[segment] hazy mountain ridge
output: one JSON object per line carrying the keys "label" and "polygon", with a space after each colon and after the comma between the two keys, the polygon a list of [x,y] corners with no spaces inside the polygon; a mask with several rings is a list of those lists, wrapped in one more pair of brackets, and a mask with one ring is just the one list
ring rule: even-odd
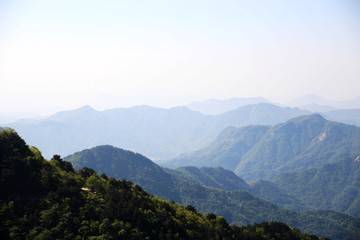
{"label": "hazy mountain ridge", "polygon": [[251,98],[233,98],[225,100],[213,99],[209,99],[205,101],[199,102],[193,102],[189,104],[186,105],[188,108],[194,111],[198,111],[204,114],[209,115],[216,115],[224,113],[228,111],[231,111],[244,106],[249,105],[261,103],[270,103],[272,102],[262,97],[253,97]]}
{"label": "hazy mountain ridge", "polygon": [[[180,195],[180,203],[187,205],[190,204],[194,206],[199,210],[203,212],[213,212],[226,218],[229,222],[239,224],[245,224],[270,220],[275,221],[291,222],[291,225],[300,229],[307,229],[304,231],[313,232],[322,236],[327,236],[336,239],[341,239],[348,234],[355,234],[358,224],[360,227],[360,220],[343,214],[320,211],[312,212],[302,212],[281,208],[274,204],[259,198],[246,191],[232,191],[230,192],[218,189],[201,186],[176,177],[164,182],[172,186],[170,187]],[[143,181],[154,184],[152,188],[146,189],[151,193],[152,189],[156,189],[159,182],[164,180],[157,179],[161,172],[151,176],[147,182],[148,176],[146,172],[150,169],[144,168],[140,168],[137,172],[137,168],[131,168],[123,167],[133,172],[127,176],[138,176],[136,180],[143,178]],[[77,166],[85,166],[85,157],[79,162],[78,160],[82,153],[86,153],[88,150],[84,152],[80,152],[65,158],[65,159],[76,162]],[[109,172],[104,172],[110,176],[115,174],[122,179],[114,164],[114,168],[107,168]],[[122,163],[121,159],[112,158],[111,163],[117,162]],[[97,154],[98,162],[102,162],[102,156]],[[171,174],[165,174],[164,170],[163,176],[171,177]],[[113,147],[113,151],[124,151]],[[347,225],[350,229],[346,230],[343,226]],[[346,225],[341,226],[338,221]],[[98,168],[102,166],[94,164]],[[133,152],[132,156],[137,156]],[[318,225],[321,221],[321,227]],[[147,187],[151,187],[150,183]],[[102,146],[101,148],[105,147],[109,146]],[[101,172],[103,170],[97,169]]]}
{"label": "hazy mountain ridge", "polygon": [[266,131],[268,131],[270,127],[266,126],[246,126],[238,129],[234,127],[230,127],[221,132],[216,139],[205,148],[189,153],[182,154],[168,162],[164,163],[163,165],[171,167],[187,166],[208,167],[223,167],[227,169],[234,170],[239,163],[239,159],[247,152],[262,138]]}
{"label": "hazy mountain ridge", "polygon": [[[217,167],[220,166],[236,171],[234,172],[246,180],[269,179],[282,172],[296,171],[321,166],[327,163],[335,162],[343,158],[359,154],[360,144],[360,128],[344,124],[326,120],[318,114],[298,117],[276,125],[272,127],[256,126],[251,126],[237,129],[233,128],[226,129],[222,134],[207,147],[192,153],[182,155],[167,163],[166,166],[175,167],[192,165],[197,166]],[[254,130],[248,132],[249,136],[244,135],[245,130]]]}
{"label": "hazy mountain ridge", "polygon": [[328,100],[315,94],[308,94],[301,97],[292,100],[285,104],[285,105],[295,107],[299,107],[311,104],[315,104],[321,106],[329,106],[337,108],[346,109],[351,109],[355,108],[359,109],[360,107],[360,97],[359,97],[352,99],[340,101],[334,101]]}
{"label": "hazy mountain ridge", "polygon": [[359,154],[360,144],[360,128],[326,120],[319,115],[313,115],[295,118],[272,127],[256,145],[252,149],[248,151],[234,171],[246,179],[270,179],[281,172],[297,171],[319,166],[336,161],[343,158]]}
{"label": "hazy mountain ridge", "polygon": [[147,106],[140,106],[129,108],[121,108],[98,111],[88,106],[69,111],[60,112],[51,116],[46,120],[35,123],[13,123],[7,125],[17,130],[22,137],[30,144],[41,148],[45,156],[49,157],[56,153],[66,155],[87,148],[107,144],[122,147],[133,151],[140,152],[154,159],[169,159],[181,153],[198,149],[207,145],[225,128],[229,126],[239,127],[251,124],[266,124],[270,125],[282,122],[292,117],[302,115],[309,112],[300,109],[279,107],[268,104],[255,104],[214,116],[208,116],[192,111],[185,107],[176,107],[169,109],[154,108]]}

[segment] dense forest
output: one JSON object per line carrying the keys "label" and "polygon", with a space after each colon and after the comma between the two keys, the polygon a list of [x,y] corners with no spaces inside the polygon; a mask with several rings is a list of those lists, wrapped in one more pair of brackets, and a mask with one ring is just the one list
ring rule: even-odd
{"label": "dense forest", "polygon": [[0,203],[0,239],[7,239],[320,239],[317,237],[300,231],[280,222],[267,222],[239,227],[229,225],[225,219],[212,213],[204,214],[200,213],[191,205],[183,206],[173,202],[168,202],[151,195],[144,191],[138,186],[128,181],[114,179],[103,174],[99,176],[92,168],[83,168],[77,171],[73,169],[72,164],[63,160],[57,154],[49,161],[45,160],[38,149],[34,147],[28,147],[23,139],[14,131],[10,129],[0,129],[0,159],[1,173],[0,184],[1,188]]}

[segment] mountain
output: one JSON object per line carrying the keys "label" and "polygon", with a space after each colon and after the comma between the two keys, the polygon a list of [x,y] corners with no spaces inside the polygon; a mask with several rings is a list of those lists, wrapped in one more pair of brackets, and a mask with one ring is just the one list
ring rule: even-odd
{"label": "mountain", "polygon": [[204,167],[200,169],[192,166],[187,167],[181,167],[174,170],[170,169],[165,169],[165,171],[179,178],[201,185],[209,187],[216,188],[228,191],[243,190],[250,192],[259,197],[277,204],[283,207],[298,210],[316,210],[316,208],[306,204],[295,197],[288,194],[282,189],[272,182],[261,180],[248,184],[242,179],[236,175],[233,172],[220,167],[218,168],[214,168]]}
{"label": "mountain", "polygon": [[327,119],[334,121],[341,122],[346,124],[353,125],[360,127],[360,109],[338,109],[340,110],[336,110],[328,111],[320,114],[323,116]]}
{"label": "mountain", "polygon": [[187,154],[183,154],[164,164],[167,167],[176,167],[193,165],[199,167],[222,167],[234,171],[238,175],[248,181],[260,179],[270,179],[283,172],[292,172],[321,166],[327,163],[335,162],[343,158],[359,154],[360,144],[360,128],[326,120],[318,114],[298,117],[272,127],[262,126],[251,126],[239,128],[229,128],[223,131],[214,141],[204,148]]}
{"label": "mountain", "polygon": [[238,190],[248,190],[250,189],[247,183],[236,175],[233,172],[220,167],[218,168],[198,168],[190,166],[191,167],[180,167],[175,170],[169,169],[165,169],[165,171],[176,177],[198,184],[210,187],[217,188],[229,191]]}
{"label": "mountain", "polygon": [[298,107],[307,105],[312,104],[314,104],[322,106],[331,106],[336,108],[345,109],[359,109],[360,107],[360,96],[356,98],[348,100],[340,101],[331,101],[314,94],[309,94],[298,98],[291,101],[286,104],[287,106]]}
{"label": "mountain", "polygon": [[253,97],[251,98],[232,98],[227,100],[211,99],[201,102],[193,102],[187,105],[186,106],[191,110],[200,112],[206,115],[216,115],[224,113],[247,105],[251,105],[261,103],[271,103],[270,101],[262,97]]}
{"label": "mountain", "polygon": [[264,135],[270,128],[266,126],[248,126],[237,129],[238,128],[230,127],[221,132],[217,138],[205,148],[189,153],[182,154],[168,162],[162,164],[165,166],[174,168],[175,167],[185,166],[210,167],[222,167],[233,171],[239,163],[239,161]]}
{"label": "mountain", "polygon": [[[96,158],[89,159],[81,156],[88,153],[89,150],[85,150],[65,158],[65,159],[75,163],[77,167],[95,166],[99,172],[103,172],[109,176],[116,174],[117,178],[123,178],[120,173],[124,172],[116,167],[119,165],[121,169],[126,169],[130,172],[125,174],[131,179],[126,179],[137,183],[133,180],[141,181],[150,183],[144,189],[151,193],[160,184],[168,184],[180,197],[179,203],[193,206],[200,211],[204,213],[212,212],[223,217],[232,224],[243,225],[266,221],[280,221],[288,223],[292,226],[304,231],[314,233],[320,236],[329,237],[333,239],[351,239],[359,237],[358,233],[360,228],[360,219],[355,218],[341,213],[326,211],[318,211],[306,212],[284,209],[268,201],[263,200],[246,191],[226,191],[219,189],[202,186],[176,177],[164,171],[156,173],[156,176],[152,176],[150,167],[139,167],[139,156],[134,153],[130,153],[126,158],[133,156],[136,167],[123,166],[121,163],[132,164],[126,160],[124,161],[120,158],[124,156],[123,150],[116,148],[109,148],[109,146],[101,146],[90,150]],[[101,147],[111,152],[102,157]],[[106,167],[107,171],[99,168]],[[150,164],[146,166],[156,167]],[[168,177],[168,179],[163,179],[163,177]],[[104,161],[104,164],[98,164]]]}
{"label": "mountain", "polygon": [[[27,146],[24,140],[19,137],[17,133],[9,129],[0,129],[0,185],[1,189],[0,198],[1,207],[0,216],[0,238],[5,240],[10,239],[157,239],[161,240],[170,239],[260,239],[289,239],[302,240],[311,239],[316,240],[320,238],[308,233],[304,234],[299,231],[279,222],[268,222],[240,227],[230,225],[223,217],[210,213],[204,215],[200,213],[191,205],[185,206],[168,202],[153,196],[142,190],[139,186],[124,180],[119,180],[103,175],[99,176],[94,170],[86,167],[76,172],[70,163],[62,160],[58,155],[47,161],[43,158],[39,150]],[[345,235],[346,239],[357,235],[349,231]]]}
{"label": "mountain", "polygon": [[172,187],[177,184],[177,180],[171,175],[165,172],[161,167],[142,155],[126,150],[115,148],[109,145],[105,145],[103,146],[99,146],[78,152],[64,158],[64,160],[71,162],[75,168],[80,169],[84,167],[92,168],[93,169],[100,174],[105,173],[110,176],[120,179],[124,179],[135,182],[150,192],[165,199],[180,202],[181,198],[178,192]]}
{"label": "mountain", "polygon": [[298,210],[317,210],[310,202],[306,201],[306,203],[298,198],[291,195],[287,192],[272,182],[264,180],[258,180],[249,183],[249,191],[255,195],[266,200],[273,202],[283,207]]}
{"label": "mountain", "polygon": [[214,116],[208,116],[192,111],[185,107],[178,107],[167,109],[155,108],[147,106],[138,106],[130,108],[121,108],[98,111],[88,106],[69,111],[60,112],[44,120],[34,123],[23,122],[8,124],[8,126],[13,128],[30,144],[42,149],[44,156],[49,157],[55,154],[67,155],[80,150],[96,146],[109,144],[145,154],[154,160],[170,159],[181,153],[195,150],[207,145],[225,128],[229,126],[239,127],[251,124],[275,124],[306,113],[306,111],[294,108],[283,108],[268,104],[257,104],[247,106],[222,114]]}
{"label": "mountain", "polygon": [[314,113],[318,113],[327,112],[329,111],[338,110],[334,107],[325,105],[319,105],[314,103],[310,103],[312,104],[308,104],[299,106],[297,106],[301,109],[307,110],[312,112]]}
{"label": "mountain", "polygon": [[335,122],[325,120],[322,116],[316,114],[314,115],[298,117],[277,125],[269,129],[264,135],[242,158],[235,170],[235,173],[247,180],[266,179],[270,179],[283,172],[293,172],[321,166],[327,163],[332,163],[344,158],[358,155],[360,150],[360,128]]}
{"label": "mountain", "polygon": [[360,155],[356,158],[347,158],[338,162],[325,165],[319,168],[315,168],[295,173],[287,173],[277,176],[273,181],[275,184],[283,189],[288,193],[309,204],[322,209],[328,209],[343,212],[360,218]]}
{"label": "mountain", "polygon": [[13,122],[22,121],[30,121],[35,122],[45,118],[45,117],[32,113],[20,112],[0,112],[0,124],[5,124]]}

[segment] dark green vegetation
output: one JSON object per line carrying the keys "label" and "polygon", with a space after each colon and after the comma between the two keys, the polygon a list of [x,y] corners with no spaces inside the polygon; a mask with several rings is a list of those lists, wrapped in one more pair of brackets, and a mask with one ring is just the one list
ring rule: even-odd
{"label": "dark green vegetation", "polygon": [[329,209],[346,213],[360,218],[360,164],[359,157],[355,158],[348,158],[338,162],[330,164],[327,164],[317,169],[311,169],[296,173],[288,173],[280,175],[273,180],[276,184],[290,194],[300,199],[304,202],[321,209]]}
{"label": "dark green vegetation", "polygon": [[358,156],[360,152],[360,128],[335,122],[328,121],[319,115],[314,115],[298,117],[272,127],[256,126],[243,127],[238,129],[232,128],[226,130],[212,143],[207,147],[189,154],[181,155],[165,166],[184,166],[189,165],[213,167],[221,166],[230,170],[234,170],[236,174],[248,181],[260,179],[271,179],[281,173],[286,172],[293,172],[321,166],[325,164],[335,162],[346,157]]}
{"label": "dark green vegetation", "polygon": [[242,179],[236,175],[231,171],[221,168],[210,168],[206,167],[202,168],[190,167],[181,167],[174,170],[170,169],[163,169],[167,172],[179,178],[201,185],[229,191],[240,190],[246,190],[261,198],[265,199],[287,208],[298,210],[315,210],[315,208],[306,204],[295,197],[288,194],[282,189],[278,187],[272,182],[261,180],[248,184]]}
{"label": "dark green vegetation", "polygon": [[299,200],[299,198],[293,196],[272,182],[264,180],[258,180],[249,183],[249,191],[255,195],[261,198],[268,200],[277,204],[283,207],[298,210],[317,210],[314,206],[307,202]]}
{"label": "dark green vegetation", "polygon": [[[333,239],[355,239],[360,237],[360,219],[355,218],[345,214],[328,211],[318,211],[306,212],[284,209],[268,201],[261,199],[246,191],[226,191],[212,187],[206,187],[193,182],[204,184],[218,184],[219,187],[223,186],[234,187],[234,182],[244,183],[239,179],[235,180],[234,175],[229,174],[223,169],[201,169],[187,168],[179,169],[179,173],[173,174],[174,170],[164,170],[141,155],[109,146],[101,146],[95,148],[82,151],[65,158],[73,163],[75,168],[89,167],[93,168],[100,173],[104,172],[109,176],[115,177],[120,179],[128,177],[127,179],[136,183],[142,182],[145,185],[139,185],[150,193],[157,192],[160,196],[169,200],[173,200],[185,205],[191,205],[196,207],[200,211],[204,213],[208,213],[212,212],[223,217],[232,224],[242,225],[251,224],[255,222],[270,221],[277,221],[284,222],[302,231]],[[217,173],[226,173],[225,179],[221,179]],[[199,178],[196,178],[194,174],[199,171]],[[125,169],[129,171],[123,175]],[[191,179],[195,182],[187,181]],[[106,152],[106,155],[101,155]]]}
{"label": "dark green vegetation", "polygon": [[7,239],[150,239],[293,239],[318,239],[316,236],[302,233],[282,223],[273,222],[250,225],[242,227],[230,226],[224,218],[211,213],[204,215],[196,211],[194,207],[190,205],[186,207],[175,203],[170,203],[148,194],[138,186],[124,180],[119,180],[103,175],[99,176],[94,170],[87,167],[75,172],[70,163],[62,160],[59,155],[55,155],[51,161],[44,160],[39,151],[34,148],[29,148],[21,138],[13,131],[9,129],[0,129],[0,158],[1,172],[0,185],[1,189],[0,204],[0,239]]}
{"label": "dark green vegetation", "polygon": [[140,106],[129,108],[120,108],[101,111],[97,111],[88,106],[70,111],[60,112],[45,120],[34,123],[14,123],[8,125],[15,129],[29,144],[40,148],[45,156],[50,158],[54,154],[67,155],[81,150],[99,145],[109,144],[142,153],[153,159],[169,159],[181,153],[195,150],[205,146],[209,143],[225,128],[229,126],[239,127],[251,124],[276,124],[287,120],[293,117],[308,114],[308,111],[292,108],[279,107],[269,104],[256,104],[242,107],[226,113],[214,116],[208,116],[192,111],[185,107],[177,107],[169,109],[163,109],[144,106]]}

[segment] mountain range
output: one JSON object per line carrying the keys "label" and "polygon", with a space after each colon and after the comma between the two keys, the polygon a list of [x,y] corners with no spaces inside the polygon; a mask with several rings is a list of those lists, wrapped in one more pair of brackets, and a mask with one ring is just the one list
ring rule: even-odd
{"label": "mountain range", "polygon": [[[174,202],[168,202],[147,193],[141,187],[130,182],[109,177],[104,174],[100,176],[92,169],[86,167],[79,170],[74,170],[71,163],[64,161],[59,155],[55,155],[50,161],[45,160],[37,148],[27,146],[14,130],[6,128],[0,128],[0,205],[0,238],[5,240],[10,239],[154,239],[164,240],[173,239],[208,239],[212,240],[221,239],[229,239],[259,240],[273,239],[316,240],[320,238],[308,233],[303,233],[281,222],[266,222],[243,226],[230,225],[224,218],[213,213],[202,214],[192,205],[183,206]],[[351,224],[358,220],[342,216],[345,223],[352,230],[334,226],[335,232],[331,228],[331,222],[321,221],[330,223],[323,228],[330,230],[326,235],[338,237],[336,230],[346,239],[358,237],[356,230]],[[134,154],[127,151],[120,155],[130,159]],[[134,161],[142,158],[136,154]]]}
{"label": "mountain range", "polygon": [[169,159],[181,153],[195,150],[205,146],[209,143],[225,128],[229,126],[239,127],[251,124],[262,124],[271,125],[282,122],[296,116],[307,114],[309,112],[295,108],[279,107],[274,105],[262,103],[261,104],[249,105],[219,115],[211,116],[192,111],[185,107],[177,107],[169,109],[156,108],[145,106],[138,106],[130,108],[121,108],[98,111],[88,106],[73,110],[58,113],[38,122],[22,122],[7,124],[13,128],[30,144],[42,149],[44,156],[49,157],[55,154],[66,155],[87,148],[107,144],[121,147],[144,154],[154,160],[159,160]]}
{"label": "mountain range", "polygon": [[231,111],[236,109],[247,105],[251,105],[261,103],[266,103],[273,104],[268,100],[262,97],[253,97],[251,98],[233,98],[225,100],[214,99],[210,99],[202,102],[193,102],[185,106],[192,110],[200,112],[206,115],[216,115]]}
{"label": "mountain range", "polygon": [[[275,204],[255,196],[248,191],[252,187],[247,186],[245,182],[223,169],[198,169],[192,168],[188,169],[170,170],[163,169],[141,155],[117,148],[109,146],[100,146],[94,148],[81,151],[67,157],[63,159],[70,162],[77,168],[89,167],[99,172],[99,174],[104,173],[109,176],[121,179],[125,178],[138,184],[150,193],[157,192],[158,195],[166,199],[178,202],[182,204],[195,206],[198,210],[205,213],[210,212],[223,216],[228,221],[233,224],[242,225],[255,222],[268,221],[280,221],[285,222],[294,227],[298,228],[302,231],[311,232],[321,236],[329,237],[333,239],[350,239],[356,236],[357,229],[360,228],[360,219],[355,218],[348,215],[336,212],[322,210],[310,211],[299,211],[291,210],[280,207]],[[234,188],[239,183],[238,189],[246,189],[242,190],[227,191],[223,190],[224,186],[230,186],[229,190]],[[208,187],[199,184],[214,184],[219,184],[216,186]],[[178,171],[178,174],[172,174],[173,171]]]}
{"label": "mountain range", "polygon": [[239,128],[229,128],[223,131],[214,141],[204,148],[191,153],[183,154],[163,165],[169,167],[175,167],[191,165],[201,167],[223,167],[233,171],[247,181],[261,179],[271,179],[279,174],[283,172],[293,172],[303,170],[314,167],[319,167],[327,163],[331,163],[343,158],[357,156],[360,152],[360,128],[358,127],[330,121],[317,114],[297,117],[276,125],[272,127],[268,126],[250,126]]}

